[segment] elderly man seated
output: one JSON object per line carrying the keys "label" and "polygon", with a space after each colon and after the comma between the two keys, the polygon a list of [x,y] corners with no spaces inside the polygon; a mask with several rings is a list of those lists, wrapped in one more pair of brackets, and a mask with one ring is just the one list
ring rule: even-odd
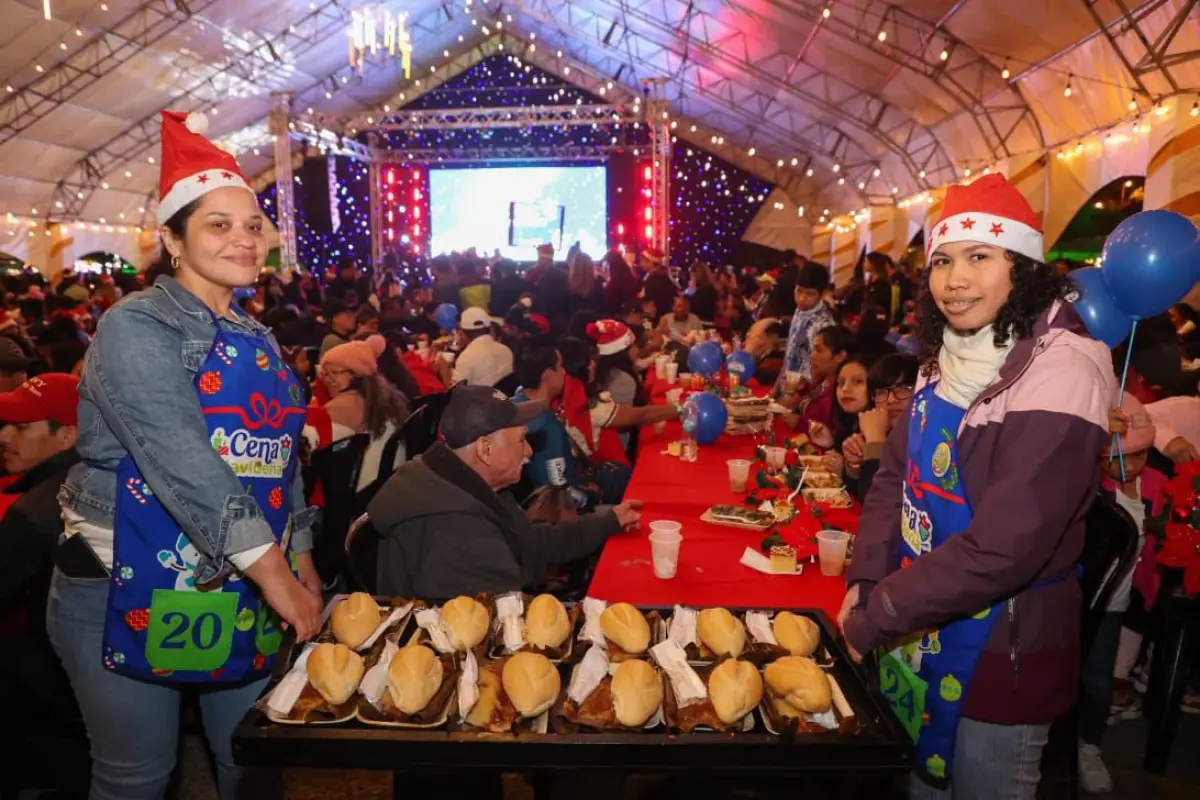
{"label": "elderly man seated", "polygon": [[545,579],[549,568],[598,551],[608,537],[640,523],[640,501],[629,501],[593,514],[555,524],[531,523],[506,488],[520,481],[522,466],[532,453],[525,437],[527,424],[545,409],[541,402],[514,403],[491,388],[461,384],[454,388],[440,423],[441,442],[416,459],[399,467],[368,506],[370,520],[381,536],[378,557],[378,592],[390,595],[439,599],[481,592],[500,593],[534,585]]}

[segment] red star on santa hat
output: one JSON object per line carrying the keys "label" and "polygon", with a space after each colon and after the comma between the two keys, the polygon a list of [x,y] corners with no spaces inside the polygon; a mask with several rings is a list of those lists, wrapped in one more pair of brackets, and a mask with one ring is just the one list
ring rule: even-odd
{"label": "red star on santa hat", "polygon": [[208,182],[209,177],[203,174],[199,176],[198,175],[197,180],[200,184],[204,184]]}
{"label": "red star on santa hat", "polygon": [[949,228],[947,224],[943,224],[939,230],[939,235],[944,236],[948,233]]}
{"label": "red star on santa hat", "polygon": [[991,224],[990,233],[995,236],[999,236],[1004,233],[1003,225],[1000,223]]}
{"label": "red star on santa hat", "polygon": [[227,171],[222,171],[220,174],[221,178],[225,180],[232,180],[234,177],[234,175]]}
{"label": "red star on santa hat", "polygon": [[967,218],[960,223],[962,229],[967,230],[972,230],[976,223],[973,219]]}

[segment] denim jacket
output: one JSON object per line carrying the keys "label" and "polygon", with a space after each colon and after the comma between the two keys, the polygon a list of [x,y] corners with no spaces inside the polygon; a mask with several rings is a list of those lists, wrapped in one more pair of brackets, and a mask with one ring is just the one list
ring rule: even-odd
{"label": "denim jacket", "polygon": [[[233,569],[226,557],[275,541],[256,501],[247,495],[234,474],[213,449],[192,380],[211,349],[214,333],[209,309],[171,277],[160,277],[153,287],[129,296],[103,315],[87,355],[80,384],[77,449],[84,461],[72,468],[59,494],[59,504],[95,525],[113,528],[116,499],[116,468],[129,452],[155,495],[200,552],[195,581],[202,585],[226,575]],[[300,473],[297,469],[291,495],[293,548],[298,552],[310,550],[316,509],[306,507]],[[262,324],[240,314],[235,320],[220,319],[221,327],[256,334],[265,333],[278,354],[278,345]]]}

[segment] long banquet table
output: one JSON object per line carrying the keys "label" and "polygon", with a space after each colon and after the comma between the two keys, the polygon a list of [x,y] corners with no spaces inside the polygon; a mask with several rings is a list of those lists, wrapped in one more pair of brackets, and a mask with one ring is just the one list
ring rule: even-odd
{"label": "long banquet table", "polygon": [[[624,601],[639,605],[671,605],[822,609],[835,619],[846,592],[844,578],[822,576],[816,563],[806,564],[801,576],[765,575],[739,563],[745,547],[757,549],[764,535],[700,521],[700,516],[714,503],[742,504],[746,498],[729,490],[726,460],[754,458],[754,437],[722,435],[716,442],[699,448],[698,460],[690,463],[664,453],[669,442],[681,437],[680,424],[669,423],[665,432],[657,434],[647,427],[641,431],[637,463],[625,497],[644,501],[641,530],[612,537],[605,546],[587,594],[606,601]],[[650,558],[649,523],[665,519],[682,522],[682,542],[677,576],[667,580],[655,578]],[[859,509],[821,509],[819,519],[798,502],[799,515],[777,530],[789,544],[796,545],[828,526],[855,531]],[[752,467],[751,486],[759,466]]]}

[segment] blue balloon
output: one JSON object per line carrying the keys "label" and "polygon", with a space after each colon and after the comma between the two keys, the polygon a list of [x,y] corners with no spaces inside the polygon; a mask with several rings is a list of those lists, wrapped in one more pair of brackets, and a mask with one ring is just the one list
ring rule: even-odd
{"label": "blue balloon", "polygon": [[723,359],[723,352],[716,342],[706,341],[691,348],[688,357],[688,365],[691,372],[709,379],[721,369]]}
{"label": "blue balloon", "polygon": [[1160,209],[1140,212],[1122,221],[1108,238],[1103,248],[1101,272],[1109,293],[1118,307],[1128,315],[1137,319],[1155,316],[1164,312],[1186,296],[1196,281],[1196,261],[1200,256],[1197,226],[1187,218],[1177,213]]}
{"label": "blue balloon", "polygon": [[731,353],[726,359],[726,366],[727,370],[730,375],[737,375],[742,384],[745,384],[748,380],[754,376],[756,369],[756,362],[753,356],[749,353],[743,350],[738,350]]}
{"label": "blue balloon", "polygon": [[692,434],[700,445],[711,444],[725,430],[727,419],[727,412],[724,402],[714,394],[706,392],[693,395],[688,400],[684,410],[684,425]]}
{"label": "blue balloon", "polygon": [[1108,289],[1103,278],[1101,268],[1093,267],[1084,267],[1071,272],[1070,278],[1078,292],[1078,296],[1072,300],[1073,307],[1083,320],[1092,337],[1103,342],[1110,348],[1114,348],[1129,336],[1132,326],[1132,320],[1128,314],[1120,309]]}
{"label": "blue balloon", "polygon": [[457,324],[459,315],[459,311],[457,307],[450,303],[442,303],[435,309],[434,314],[435,320],[444,333],[454,330]]}

